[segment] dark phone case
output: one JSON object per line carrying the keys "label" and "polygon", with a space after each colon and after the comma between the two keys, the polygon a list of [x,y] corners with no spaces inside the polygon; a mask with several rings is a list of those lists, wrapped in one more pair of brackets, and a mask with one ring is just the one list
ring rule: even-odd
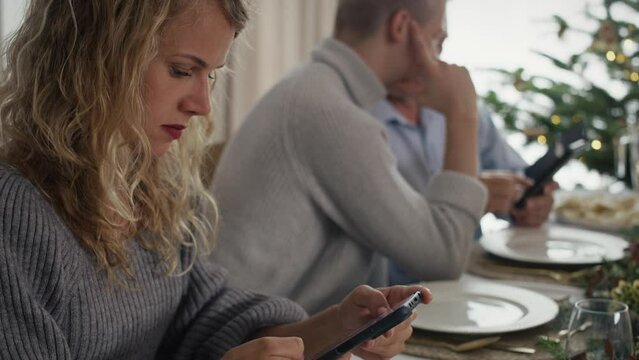
{"label": "dark phone case", "polygon": [[559,140],[556,145],[550,148],[546,154],[539,159],[532,165],[525,169],[525,175],[529,178],[533,180],[533,185],[526,190],[523,195],[515,204],[515,208],[522,208],[529,197],[541,194],[543,188],[552,178],[557,171],[562,167],[572,158],[576,156],[583,150],[585,143],[585,129],[583,124],[578,124],[561,135]]}
{"label": "dark phone case", "polygon": [[560,157],[554,156],[550,150],[549,152],[532,165],[525,170],[525,175],[533,180],[533,185],[526,190],[521,198],[516,202],[515,207],[518,208],[522,208],[529,197],[535,196],[541,194],[542,190],[546,183],[551,180],[555,173],[572,158],[572,151],[566,151],[563,156]]}
{"label": "dark phone case", "polygon": [[321,354],[313,360],[334,360],[347,353],[359,345],[367,340],[376,338],[399,324],[410,316],[412,312],[421,302],[423,298],[420,292],[416,292],[393,308],[391,312],[379,318],[373,320],[354,332],[348,339],[335,346],[330,350]]}

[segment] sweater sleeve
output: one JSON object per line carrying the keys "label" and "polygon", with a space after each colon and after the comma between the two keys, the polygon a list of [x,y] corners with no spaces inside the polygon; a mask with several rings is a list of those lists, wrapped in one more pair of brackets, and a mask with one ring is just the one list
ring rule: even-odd
{"label": "sweater sleeve", "polygon": [[527,164],[519,154],[508,143],[497,128],[492,120],[491,114],[489,110],[485,108],[481,108],[479,114],[480,123],[479,134],[480,158],[480,166],[481,170],[496,170],[523,171]]}
{"label": "sweater sleeve", "polygon": [[318,205],[353,238],[394,261],[410,274],[421,279],[449,279],[458,277],[464,269],[473,240],[473,236],[485,205],[486,193],[481,183],[475,178],[447,171],[435,176],[424,194],[417,193],[398,172],[396,162],[385,139],[383,128],[369,114],[353,107],[345,108],[334,105],[319,108],[309,100],[306,113],[295,114],[296,121],[290,132],[290,156],[295,162],[301,182],[305,183]]}
{"label": "sweater sleeve", "polygon": [[23,178],[0,169],[0,359],[71,359],[69,346],[63,331],[67,317],[68,289],[62,284],[66,283],[61,256],[63,252],[57,245],[55,240],[58,229],[54,226],[56,219],[52,210],[36,190]]}
{"label": "sweater sleeve", "polygon": [[163,347],[158,354],[158,359],[219,359],[229,350],[247,341],[258,330],[266,327],[299,321],[306,317],[304,310],[296,304],[288,300],[269,297],[238,289],[226,287],[225,271],[208,260],[200,259],[189,273],[189,280],[185,296],[163,343]]}

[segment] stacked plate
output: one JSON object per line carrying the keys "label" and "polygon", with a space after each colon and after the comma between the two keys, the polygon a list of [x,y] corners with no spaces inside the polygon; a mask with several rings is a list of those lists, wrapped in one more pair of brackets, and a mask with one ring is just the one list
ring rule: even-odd
{"label": "stacked plate", "polygon": [[606,260],[613,261],[621,259],[628,244],[625,240],[613,234],[550,224],[540,228],[511,228],[496,232],[485,234],[480,241],[481,246],[488,252],[506,259],[530,263],[553,265],[588,265],[601,263]]}
{"label": "stacked plate", "polygon": [[[424,283],[433,292],[433,301],[428,305],[417,307],[418,316],[412,325],[420,329],[445,333],[474,335],[506,333],[528,329],[544,324],[555,318],[559,309],[555,301],[544,295],[530,290],[488,281],[464,280],[459,281],[447,281]],[[480,242],[485,251],[500,257],[519,262],[546,265],[584,265],[597,264],[607,260],[612,261],[621,259],[628,244],[621,237],[605,233],[551,224],[540,228],[511,228],[484,235]]]}

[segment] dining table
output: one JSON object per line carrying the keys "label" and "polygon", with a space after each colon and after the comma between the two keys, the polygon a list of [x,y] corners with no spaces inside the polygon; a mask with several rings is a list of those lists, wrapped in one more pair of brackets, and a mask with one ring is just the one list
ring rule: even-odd
{"label": "dining table", "polygon": [[[584,297],[584,289],[575,286],[530,280],[490,279],[470,273],[464,273],[459,281],[474,282],[489,281],[517,287],[534,291],[547,296],[557,301],[575,301]],[[401,360],[448,359],[480,359],[482,358],[498,360],[541,359],[553,359],[549,354],[543,354],[543,351],[536,350],[536,356],[526,354],[514,353],[507,350],[486,350],[481,356],[475,352],[454,354],[444,350],[442,352],[442,357],[432,358],[402,354],[396,355],[393,359]],[[534,337],[540,336],[536,333],[534,328],[531,333],[531,342],[535,341]],[[447,354],[452,357],[446,357]]]}
{"label": "dining table", "polygon": [[[473,248],[466,271],[457,282],[464,284],[489,284],[515,287],[523,293],[527,291],[542,295],[556,303],[559,310],[552,320],[539,325],[519,330],[493,334],[471,333],[458,334],[440,333],[431,329],[424,330],[413,323],[414,330],[413,335],[407,342],[405,352],[394,357],[399,360],[429,359],[434,360],[444,359],[459,360],[552,360],[553,356],[537,343],[541,336],[559,341],[558,333],[567,326],[572,306],[576,301],[585,297],[585,288],[575,285],[574,277],[587,269],[591,269],[593,265],[581,266],[577,263],[572,263],[578,256],[568,257],[564,260],[568,265],[563,267],[552,264],[534,264],[502,258],[486,250],[487,246],[477,241]],[[489,345],[467,352],[454,351],[448,348],[450,344],[458,344],[475,339],[482,341],[493,342]],[[560,226],[555,223],[550,223],[539,229],[543,236],[554,233],[569,237],[571,227]],[[581,233],[583,229],[574,226],[574,236],[580,240],[591,241],[592,235]],[[592,233],[602,237],[604,243],[622,238],[618,234],[602,233]],[[529,350],[535,354],[525,353],[516,350]],[[509,230],[502,228],[491,230],[496,232]],[[433,291],[433,298],[438,297],[438,291]],[[569,234],[557,233],[558,229]],[[516,236],[529,236],[524,233]],[[426,308],[431,305],[419,305]],[[535,305],[529,307],[534,309]]]}

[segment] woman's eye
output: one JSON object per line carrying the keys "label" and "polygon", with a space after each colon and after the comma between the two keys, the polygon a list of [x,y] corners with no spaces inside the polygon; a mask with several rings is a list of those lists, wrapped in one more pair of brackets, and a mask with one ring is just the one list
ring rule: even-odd
{"label": "woman's eye", "polygon": [[176,77],[187,77],[192,75],[192,73],[190,71],[181,69],[177,67],[173,66],[170,69],[171,74]]}

